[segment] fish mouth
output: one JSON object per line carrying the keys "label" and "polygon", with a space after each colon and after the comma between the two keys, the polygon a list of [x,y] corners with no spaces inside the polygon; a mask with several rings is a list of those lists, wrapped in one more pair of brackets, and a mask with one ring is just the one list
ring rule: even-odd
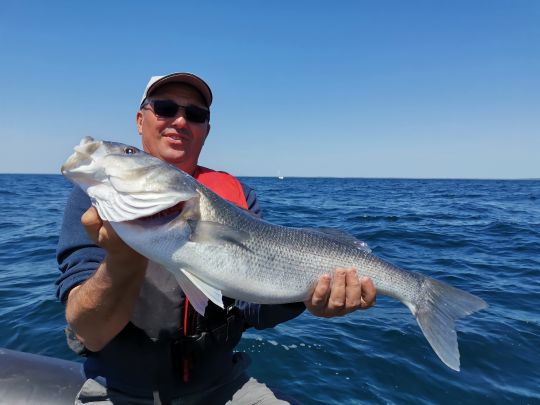
{"label": "fish mouth", "polygon": [[92,157],[93,153],[102,145],[102,141],[96,141],[93,137],[87,136],[80,141],[79,145],[74,147],[74,153],[68,157],[68,158],[61,167],[61,174],[68,175],[72,173],[83,173],[88,171],[94,161]]}

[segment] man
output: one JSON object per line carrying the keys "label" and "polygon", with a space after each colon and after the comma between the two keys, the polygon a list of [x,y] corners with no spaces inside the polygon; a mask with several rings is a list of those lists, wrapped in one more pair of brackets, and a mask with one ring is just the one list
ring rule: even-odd
{"label": "man", "polygon": [[[57,253],[61,275],[58,281],[58,296],[66,305],[67,333],[69,346],[87,357],[84,368],[89,379],[79,394],[80,403],[107,401],[114,403],[168,403],[176,401],[183,403],[281,403],[265,385],[246,375],[249,359],[245,353],[232,353],[244,330],[250,326],[260,329],[274,326],[298,316],[306,308],[316,316],[328,317],[343,315],[357,309],[371,307],[375,299],[375,288],[368,278],[359,279],[353,269],[336,269],[331,285],[331,275],[321,277],[311,297],[303,303],[280,305],[259,305],[225,298],[225,310],[210,303],[203,317],[194,312],[172,275],[156,266],[148,266],[148,260],[134,251],[119,238],[108,223],[101,220],[85,194],[75,187],[67,205]],[[144,150],[190,174],[228,200],[260,216],[260,211],[254,191],[226,173],[212,171],[198,165],[199,156],[210,129],[211,90],[203,80],[189,73],[175,73],[152,78],[145,89],[136,121]]]}

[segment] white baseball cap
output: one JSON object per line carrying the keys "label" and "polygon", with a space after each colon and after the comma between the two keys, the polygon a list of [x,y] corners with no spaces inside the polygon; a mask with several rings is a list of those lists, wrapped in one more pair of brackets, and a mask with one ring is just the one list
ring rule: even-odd
{"label": "white baseball cap", "polygon": [[199,77],[193,74],[184,72],[177,72],[162,76],[155,76],[151,77],[146,87],[141,100],[141,105],[150,94],[158,88],[167,83],[185,83],[192,86],[200,92],[207,106],[210,107],[213,98],[211,90],[207,83]]}

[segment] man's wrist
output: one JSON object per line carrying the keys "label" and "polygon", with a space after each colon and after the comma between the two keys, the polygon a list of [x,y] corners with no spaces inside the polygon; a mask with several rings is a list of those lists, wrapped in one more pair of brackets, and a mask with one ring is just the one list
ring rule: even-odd
{"label": "man's wrist", "polygon": [[111,279],[115,280],[122,279],[122,280],[126,277],[130,277],[130,278],[139,273],[143,273],[148,265],[148,259],[141,255],[133,251],[128,254],[124,253],[120,254],[108,254],[105,258],[105,271]]}

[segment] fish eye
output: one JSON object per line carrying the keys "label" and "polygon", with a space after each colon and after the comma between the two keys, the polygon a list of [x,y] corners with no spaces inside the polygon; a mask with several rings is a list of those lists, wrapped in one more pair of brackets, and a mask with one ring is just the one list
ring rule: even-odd
{"label": "fish eye", "polygon": [[134,154],[136,153],[136,149],[132,147],[128,147],[124,148],[124,153],[128,155]]}

